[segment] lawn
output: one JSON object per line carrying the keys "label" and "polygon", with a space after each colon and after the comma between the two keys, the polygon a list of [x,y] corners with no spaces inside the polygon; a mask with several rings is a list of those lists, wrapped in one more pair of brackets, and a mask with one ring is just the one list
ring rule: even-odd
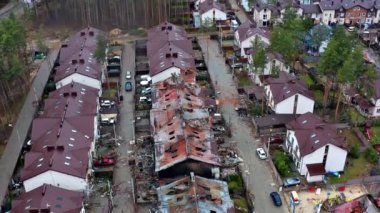
{"label": "lawn", "polygon": [[372,135],[371,143],[375,144],[379,144],[380,142],[380,126],[374,126],[376,127],[371,127],[371,131]]}
{"label": "lawn", "polygon": [[236,210],[236,212],[248,212],[249,208],[248,210],[248,204],[246,199],[242,197],[236,197],[238,198],[233,198],[234,203]]}
{"label": "lawn", "polygon": [[311,78],[309,74],[304,74],[300,76],[300,79],[304,81],[308,86],[310,86],[314,84],[315,84],[315,83],[312,78]]}
{"label": "lawn", "polygon": [[347,112],[351,122],[360,122],[358,123],[366,121],[367,119],[363,116],[353,107],[349,107],[347,110]]}
{"label": "lawn", "polygon": [[239,86],[244,86],[251,85],[251,79],[250,81],[249,77],[239,77]]}
{"label": "lawn", "polygon": [[371,166],[365,158],[363,154],[357,159],[347,158],[348,164],[349,165],[345,168],[345,172],[340,178],[336,177],[329,177],[329,182],[332,184],[343,183],[349,180],[359,178],[364,176],[370,168]]}
{"label": "lawn", "polygon": [[355,144],[359,144],[357,145],[361,146],[361,143],[359,139],[356,135],[353,130],[349,129],[343,129],[341,135],[345,137],[346,137],[347,143],[348,141],[348,147],[351,147]]}

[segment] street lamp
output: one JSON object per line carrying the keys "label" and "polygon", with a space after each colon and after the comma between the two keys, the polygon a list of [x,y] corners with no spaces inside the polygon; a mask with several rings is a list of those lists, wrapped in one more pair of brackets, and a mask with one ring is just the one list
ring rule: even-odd
{"label": "street lamp", "polygon": [[269,156],[270,148],[270,144],[272,136],[272,131],[273,131],[271,127],[269,131],[270,131],[270,134],[268,142],[268,149],[267,147],[268,152],[268,156]]}

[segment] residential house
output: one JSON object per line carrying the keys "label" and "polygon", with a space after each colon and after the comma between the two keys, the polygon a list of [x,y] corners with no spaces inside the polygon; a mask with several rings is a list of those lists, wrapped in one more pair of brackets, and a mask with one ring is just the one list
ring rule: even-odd
{"label": "residential house", "polygon": [[373,20],[376,15],[376,12],[374,6],[375,0],[344,0],[343,3],[342,7],[344,8],[345,12],[344,23],[346,24],[350,24],[363,23],[372,24]]}
{"label": "residential house", "polygon": [[283,14],[284,13],[286,8],[288,8],[289,4],[291,4],[291,8],[295,9],[296,13],[299,15],[303,14],[299,4],[299,1],[295,1],[279,0],[274,3],[270,1],[264,0],[259,0],[252,6],[254,7],[253,12],[253,19],[257,24],[260,27],[267,27],[274,23],[271,22],[276,22],[281,21]]}
{"label": "residential house", "polygon": [[294,119],[287,124],[287,135],[285,145],[286,150],[291,156],[298,171],[301,175],[305,176],[308,182],[322,181],[326,172],[343,172],[345,167],[347,154],[347,143],[345,137],[338,135],[337,130],[331,125],[324,123],[322,119],[310,112],[308,112]]}
{"label": "residential house", "polygon": [[313,94],[308,88],[306,84],[300,80],[297,79],[294,75],[284,72],[279,72],[278,78],[270,77],[266,80],[265,90],[267,103],[267,106],[277,114],[303,114],[309,112],[313,112],[314,108],[314,103]]}
{"label": "residential house", "polygon": [[84,213],[84,193],[80,192],[72,191],[53,186],[52,185],[44,184],[44,185],[25,193],[13,200],[12,205],[12,212],[63,212],[70,213],[68,212],[77,213]]}
{"label": "residential house", "polygon": [[301,4],[300,7],[302,11],[302,15],[307,16],[308,16],[314,20],[314,23],[319,23],[321,20],[322,16],[322,12],[320,7],[319,4]]}
{"label": "residential house", "polygon": [[191,41],[187,37],[187,35],[183,28],[177,26],[170,23],[165,22],[149,30],[148,35],[147,49],[147,53],[149,61],[150,71],[150,75],[152,78],[152,83],[154,84],[172,77],[173,74],[178,76],[182,70],[191,69],[195,70],[195,66],[194,55]]}
{"label": "residential house", "polygon": [[[336,23],[343,24],[343,22],[337,22],[337,18],[344,18],[343,8],[341,8],[341,0],[321,0],[319,4],[322,14],[322,22],[329,25],[333,23]],[[336,17],[335,12],[335,11],[339,9],[341,9],[337,15]]]}
{"label": "residential house", "polygon": [[264,69],[260,75],[256,76],[256,75],[252,69],[253,58],[255,53],[253,52],[249,55],[248,62],[249,69],[251,70],[251,77],[253,81],[257,84],[261,85],[263,83],[262,79],[270,76],[274,74],[275,68],[277,72],[284,72],[288,73],[290,72],[290,68],[289,66],[285,64],[285,60],[281,53],[275,52],[269,52],[265,55],[267,56],[266,63]]}
{"label": "residential house", "polygon": [[265,46],[269,46],[270,42],[270,32],[268,29],[256,27],[256,25],[250,21],[248,20],[238,27],[234,33],[234,43],[236,47],[240,50],[240,56],[243,57],[247,57],[247,55],[246,51],[250,49],[252,49],[252,42],[256,39],[254,38],[259,38]]}
{"label": "residential house", "polygon": [[209,179],[191,174],[191,176],[178,179],[172,182],[166,183],[157,188],[158,202],[159,202],[158,211],[162,213],[189,212],[215,212],[234,213],[235,211],[234,204],[229,194],[227,183],[219,180]]}
{"label": "residential house", "polygon": [[209,20],[212,22],[209,24],[214,23],[217,21],[226,21],[227,19],[227,14],[225,4],[223,4],[217,1],[211,0],[205,0],[199,4],[199,12],[201,20],[202,25],[203,24],[207,23],[207,20]]}

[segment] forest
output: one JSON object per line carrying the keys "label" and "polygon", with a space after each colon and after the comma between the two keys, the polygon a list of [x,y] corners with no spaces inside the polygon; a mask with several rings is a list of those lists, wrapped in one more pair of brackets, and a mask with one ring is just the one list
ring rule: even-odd
{"label": "forest", "polygon": [[106,0],[108,1],[100,0],[48,0],[50,1],[44,0],[36,7],[30,11],[37,15],[37,19],[43,19],[46,23],[46,25],[53,24],[58,24],[82,27],[83,26],[89,25],[100,28],[104,30],[109,30],[115,28],[126,30],[134,29],[140,27],[150,27],[164,21],[172,20],[179,15],[190,14],[189,7],[191,0]]}

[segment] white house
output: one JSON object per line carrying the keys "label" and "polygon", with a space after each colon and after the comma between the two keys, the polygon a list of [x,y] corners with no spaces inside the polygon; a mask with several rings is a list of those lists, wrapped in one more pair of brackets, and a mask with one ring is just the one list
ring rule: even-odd
{"label": "white house", "polygon": [[346,146],[347,144],[345,138],[338,135],[335,128],[325,123],[317,116],[309,112],[298,117],[287,124],[287,135],[285,145],[287,152],[292,156],[295,166],[300,174],[306,177],[307,181],[310,182],[322,181],[326,172],[343,172],[345,166],[347,154]]}
{"label": "white house", "polygon": [[[252,76],[251,76],[255,83],[260,85],[262,84],[260,76],[268,76],[273,74],[273,70],[276,69],[281,72],[285,72],[289,73],[290,69],[290,67],[285,64],[285,61],[283,57],[280,53],[274,52],[269,52],[265,55],[267,55],[267,62],[263,71],[260,75],[255,77],[255,73],[251,70]],[[249,69],[252,69],[253,57],[255,53],[253,53],[248,56]]]}
{"label": "white house", "polygon": [[329,25],[332,23],[337,23],[337,20],[335,16],[335,11],[339,9],[341,6],[341,2],[336,0],[330,1],[326,0],[322,0],[319,5],[322,13],[322,22]]}
{"label": "white house", "polygon": [[214,23],[216,21],[225,21],[227,20],[227,16],[226,9],[225,5],[220,3],[213,0],[205,0],[199,4],[199,11],[201,19],[202,24],[206,23],[206,20],[210,20]]}
{"label": "white house", "polygon": [[255,39],[257,37],[260,39],[264,46],[269,46],[270,42],[270,34],[269,30],[262,28],[256,27],[253,23],[248,20],[238,27],[234,33],[234,43],[240,50],[240,56],[243,57],[247,57],[246,50],[252,48],[252,43]]}
{"label": "white house", "polygon": [[12,212],[72,212],[83,213],[85,212],[84,205],[84,200],[85,196],[83,192],[72,191],[53,186],[52,185],[44,184],[44,185],[28,192],[22,194],[18,197],[12,201]]}
{"label": "white house", "polygon": [[305,83],[297,79],[291,74],[284,72],[280,72],[278,78],[269,77],[266,81],[265,89],[267,105],[277,114],[303,114],[309,112],[313,112],[314,106],[313,93],[310,91]]}
{"label": "white house", "polygon": [[270,5],[266,3],[263,3],[260,1],[254,5],[253,14],[253,19],[257,24],[257,25],[261,27],[264,26],[264,27],[269,26],[271,20],[272,12],[273,8],[274,10],[274,6]]}

